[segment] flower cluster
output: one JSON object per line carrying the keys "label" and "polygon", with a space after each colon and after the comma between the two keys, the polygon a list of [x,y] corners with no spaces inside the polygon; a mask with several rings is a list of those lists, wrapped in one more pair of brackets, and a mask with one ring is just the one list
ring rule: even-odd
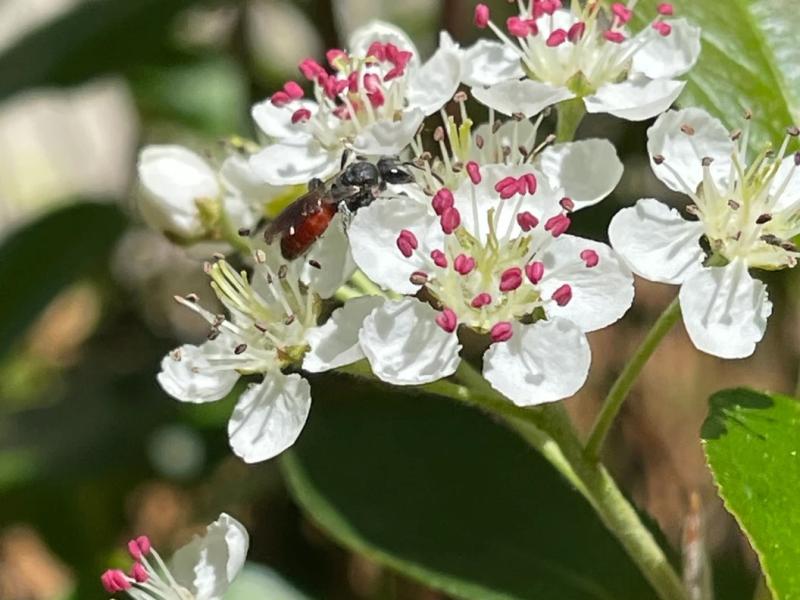
{"label": "flower cluster", "polygon": [[[612,246],[572,234],[574,213],[603,201],[618,185],[624,169],[611,142],[602,139],[562,140],[540,134],[549,105],[571,116],[578,101],[590,112],[605,112],[636,121],[665,111],[684,87],[680,77],[696,62],[700,31],[660,3],[655,21],[633,33],[634,5],[571,2],[567,9],[557,0],[529,0],[500,28],[482,3],[475,8],[475,23],[498,36],[463,49],[443,31],[437,51],[424,63],[409,37],[392,25],[376,22],[355,31],[345,48],[326,52],[327,65],[310,58],[299,63],[300,75],[252,108],[262,141],[230,144],[217,172],[207,159],[178,146],[151,146],[142,152],[139,171],[144,193],[141,210],[146,222],[183,243],[218,241],[239,251],[240,257],[216,256],[205,268],[223,311],[202,307],[194,293],[176,299],[208,322],[208,340],[176,348],[164,358],[158,380],[168,394],[183,402],[212,402],[237,391],[239,398],[227,428],[234,452],[249,463],[269,459],[295,443],[309,414],[312,388],[301,373],[327,371],[365,359],[375,377],[394,385],[422,385],[460,374],[462,364],[482,355],[482,377],[508,400],[522,407],[552,402],[574,395],[585,382],[592,361],[586,334],[618,321],[633,303],[633,272],[655,280],[682,284],[680,299],[688,332],[698,348],[728,357],[748,355],[761,336],[771,307],[763,286],[748,271],[794,266],[800,190],[793,177],[798,161],[788,150],[794,129],[777,153],[764,152],[748,161],[748,133],[731,134],[698,108],[663,113],[648,133],[652,167],[666,185],[691,197],[690,220],[651,198],[618,212],[608,230]],[[489,107],[488,122],[476,123],[468,112],[472,98]],[[277,218],[270,206],[304,194]],[[396,168],[409,169],[399,178],[390,175]]]}
{"label": "flower cluster", "polygon": [[477,4],[475,11],[475,25],[480,28],[491,28],[500,42],[482,41],[463,52],[464,63],[473,65],[464,75],[464,81],[472,85],[475,98],[493,109],[508,115],[518,112],[531,116],[552,104],[575,98],[582,98],[588,113],[608,113],[629,120],[641,120],[653,117],[669,107],[686,84],[674,78],[686,73],[695,63],[700,52],[700,30],[683,19],[673,19],[674,9],[670,3],[659,3],[657,18],[638,33],[632,35],[627,28],[634,16],[634,2],[612,4],[610,16],[602,12],[600,1],[570,2],[570,8],[563,8],[561,0],[530,0],[519,4],[519,14],[508,18],[503,29],[491,20],[489,8],[484,4]]}

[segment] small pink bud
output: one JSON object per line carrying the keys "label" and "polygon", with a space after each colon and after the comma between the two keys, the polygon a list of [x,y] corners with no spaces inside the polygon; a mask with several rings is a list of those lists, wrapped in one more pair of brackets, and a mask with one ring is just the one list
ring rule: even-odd
{"label": "small pink bud", "polygon": [[359,73],[355,71],[349,74],[347,78],[349,92],[354,93],[358,92],[359,84]]}
{"label": "small pink bud", "polygon": [[130,574],[131,578],[140,583],[146,582],[150,578],[146,570],[142,564],[136,561],[132,566]]}
{"label": "small pink bud", "polygon": [[302,61],[299,65],[299,69],[303,75],[303,76],[312,81],[321,76],[327,76],[325,69],[317,62],[314,59],[308,58]]}
{"label": "small pink bud", "polygon": [[146,536],[138,536],[138,537],[129,541],[127,547],[131,556],[135,561],[139,561],[151,551],[151,544],[149,538]]}
{"label": "small pink bud", "polygon": [[479,309],[492,303],[492,298],[490,294],[484,292],[477,295],[473,299],[470,304],[474,308]]}
{"label": "small pink bud", "polygon": [[403,255],[407,258],[411,257],[414,251],[418,246],[418,241],[415,235],[409,230],[403,229],[398,236],[396,243],[398,248]]}
{"label": "small pink bud", "polygon": [[454,207],[448,207],[441,213],[440,222],[443,232],[448,235],[453,233],[461,224],[460,212]]}
{"label": "small pink bud", "polygon": [[415,285],[425,285],[429,279],[428,274],[423,271],[414,271],[409,278],[410,282]]}
{"label": "small pink bud", "polygon": [[300,108],[293,113],[291,119],[292,124],[296,124],[300,122],[304,122],[309,120],[311,116],[310,110],[305,108]]}
{"label": "small pink bud", "polygon": [[510,267],[504,271],[501,275],[499,287],[500,291],[507,292],[515,290],[521,286],[522,282],[522,270],[518,267]]}
{"label": "small pink bud", "polygon": [[116,586],[111,575],[111,570],[107,570],[101,575],[100,579],[104,589],[107,593],[112,594],[119,591]]}
{"label": "small pink bud", "polygon": [[663,21],[657,21],[652,24],[653,29],[655,29],[658,33],[664,37],[669,36],[672,30],[672,28],[670,24]]}
{"label": "small pink bud", "polygon": [[590,249],[586,249],[580,252],[580,257],[585,263],[586,267],[591,268],[596,266],[599,262],[599,257],[596,251]]}
{"label": "small pink bud", "polygon": [[482,29],[487,27],[490,17],[490,12],[489,7],[485,4],[480,4],[476,5],[474,15],[474,22],[477,27]]}
{"label": "small pink bud", "polygon": [[519,193],[524,193],[526,186],[525,182],[521,179],[519,180],[512,176],[507,176],[495,184],[494,189],[499,195],[501,199],[508,199]]}
{"label": "small pink bud", "polygon": [[367,95],[369,101],[372,106],[376,108],[382,106],[385,102],[385,96],[381,90],[376,90],[375,92],[369,93]]}
{"label": "small pink bud", "polygon": [[338,68],[336,62],[341,59],[346,59],[347,55],[342,49],[329,49],[326,53],[326,58],[329,64],[334,68]]}
{"label": "small pink bud", "polygon": [[435,265],[441,268],[445,268],[448,266],[448,262],[447,258],[445,254],[442,250],[435,249],[430,253],[431,258]]}
{"label": "small pink bud", "polygon": [[586,26],[584,22],[578,21],[572,25],[568,31],[567,36],[568,40],[573,43],[577,43],[585,34]]}
{"label": "small pink bud", "polygon": [[476,185],[481,182],[482,178],[479,165],[474,161],[470,161],[466,163],[466,170],[469,177],[473,184]]}
{"label": "small pink bud", "polygon": [[378,41],[374,41],[369,47],[367,52],[367,56],[371,56],[383,62],[386,58],[386,53],[384,44]]}
{"label": "small pink bud", "polygon": [[296,100],[302,98],[304,95],[303,89],[301,88],[299,84],[294,81],[288,81],[283,85],[283,90],[291,99]]}
{"label": "small pink bud", "polygon": [[564,284],[554,291],[552,295],[552,299],[560,306],[565,306],[569,303],[572,298],[572,291],[570,285]]}
{"label": "small pink bud", "polygon": [[544,264],[539,261],[535,261],[526,265],[525,269],[526,275],[531,283],[535,285],[540,282],[544,274]]}
{"label": "small pink bud", "polygon": [[456,314],[450,308],[444,308],[435,319],[435,321],[446,333],[454,333],[458,323]]}
{"label": "small pink bud", "polygon": [[612,12],[616,17],[621,24],[625,24],[629,22],[633,15],[633,11],[623,4],[618,2],[612,4],[611,8]]}
{"label": "small pink bud", "polygon": [[374,73],[369,73],[364,76],[363,80],[366,91],[372,93],[377,91],[381,91],[380,77]]}
{"label": "small pink bud", "polygon": [[559,28],[551,32],[546,41],[546,45],[549,47],[556,47],[560,45],[566,41],[567,37],[567,32],[563,29]]}
{"label": "small pink bud", "polygon": [[454,206],[454,198],[452,192],[447,188],[440,188],[434,196],[431,203],[435,213],[439,216],[441,216],[445,210]]}
{"label": "small pink bud", "polygon": [[523,231],[527,232],[534,228],[539,224],[539,220],[531,213],[527,211],[524,211],[517,214],[516,219],[518,224]]}
{"label": "small pink bud", "polygon": [[273,105],[277,107],[281,107],[287,105],[291,100],[290,96],[286,92],[282,91],[278,91],[271,95],[270,101]]}
{"label": "small pink bud", "polygon": [[609,30],[604,32],[604,38],[608,41],[614,43],[622,43],[625,39],[624,35],[618,31],[613,31]]}
{"label": "small pink bud", "polygon": [[545,14],[551,15],[562,6],[561,0],[540,0],[539,4],[544,15]]}
{"label": "small pink bud", "polygon": [[545,222],[545,230],[550,232],[553,237],[558,237],[567,231],[571,224],[571,221],[568,216],[559,214],[552,217]]}
{"label": "small pink bud", "polygon": [[567,197],[563,197],[559,202],[560,205],[565,211],[570,212],[574,210],[575,206],[574,202],[571,198]]}
{"label": "small pink bud", "polygon": [[510,16],[506,22],[506,27],[510,35],[517,37],[526,37],[530,34],[530,29],[527,21],[522,19],[518,16]]}
{"label": "small pink bud", "polygon": [[530,18],[525,21],[528,27],[529,31],[529,35],[536,36],[539,32],[538,26],[536,22],[536,18]]}
{"label": "small pink bud", "polygon": [[513,334],[513,328],[511,323],[506,321],[499,322],[492,326],[490,332],[490,336],[493,342],[504,342],[510,340]]}
{"label": "small pink bud", "polygon": [[459,254],[454,261],[454,267],[455,271],[462,275],[467,275],[475,268],[476,262],[474,258],[463,254]]}
{"label": "small pink bud", "polygon": [[657,8],[657,12],[661,15],[666,16],[672,16],[674,13],[674,6],[670,3],[665,2],[659,4]]}
{"label": "small pink bud", "polygon": [[522,183],[524,183],[528,193],[532,195],[535,194],[538,186],[537,177],[532,173],[527,173],[520,178]]}

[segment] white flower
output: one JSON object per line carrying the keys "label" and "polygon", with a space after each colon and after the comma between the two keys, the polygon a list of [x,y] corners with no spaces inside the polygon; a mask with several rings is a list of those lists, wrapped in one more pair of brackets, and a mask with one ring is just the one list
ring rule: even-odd
{"label": "white flower", "polygon": [[[564,189],[574,184],[560,177],[571,175],[563,158],[582,151],[579,145],[553,149],[553,160],[543,161],[547,175],[528,165],[513,166],[465,164],[468,176],[455,191],[439,188],[431,202],[433,213],[409,185],[408,195],[377,201],[355,215],[350,232],[356,264],[377,284],[402,294],[413,294],[430,301],[430,305],[413,298],[388,301],[366,317],[358,338],[376,376],[397,386],[427,383],[454,373],[460,361],[457,330],[460,325],[487,336],[492,344],[484,356],[483,372],[490,384],[518,405],[530,405],[559,400],[575,393],[585,382],[591,357],[585,333],[611,324],[625,314],[633,299],[632,276],[607,245],[566,234],[572,210],[598,202],[607,192],[607,181],[585,178],[580,203],[565,196]],[[605,148],[618,164],[613,147]]]}
{"label": "white flower", "polygon": [[137,165],[142,191],[138,207],[145,222],[153,229],[173,235],[184,241],[194,241],[205,238],[220,239],[220,227],[228,227],[234,231],[254,227],[268,210],[270,204],[291,192],[288,188],[269,185],[255,175],[251,169],[246,151],[242,149],[232,152],[223,160],[219,169],[215,170],[207,160],[189,149],[175,145],[151,145],[142,149]]}
{"label": "white flower", "polygon": [[520,14],[507,19],[505,32],[492,22],[487,5],[479,4],[475,12],[476,25],[491,28],[501,42],[482,41],[462,52],[462,80],[473,88],[471,93],[482,103],[507,115],[521,113],[529,117],[556,103],[578,97],[583,99],[589,113],[609,113],[625,119],[637,121],[652,117],[667,109],[678,96],[686,83],[674,78],[686,73],[695,63],[700,52],[700,30],[683,19],[664,19],[674,13],[670,3],[658,4],[659,18],[632,37],[625,26],[633,16],[633,2],[612,4],[609,18],[605,19],[599,2],[571,2],[571,9],[562,9],[560,0],[531,0],[520,3]]}
{"label": "white flower", "polygon": [[339,170],[343,151],[348,148],[365,155],[391,155],[399,153],[412,139],[426,116],[440,110],[456,91],[460,77],[460,61],[455,49],[444,48],[437,51],[425,64],[421,64],[414,44],[401,30],[387,23],[374,22],[354,32],[347,51],[331,50],[326,55],[333,72],[329,72],[311,58],[300,63],[300,70],[313,86],[313,100],[305,99],[303,90],[292,80],[268,100],[253,107],[253,118],[271,143],[252,158],[253,167],[264,180],[273,184],[304,184],[313,178],[326,178]]}
{"label": "white flower", "polygon": [[[199,306],[194,296],[176,299],[204,317],[212,325],[209,340],[199,345],[186,344],[169,353],[163,360],[157,379],[166,392],[182,402],[203,403],[218,400],[230,393],[241,375],[263,375],[261,383],[249,385],[241,395],[229,422],[228,431],[232,450],[246,462],[258,462],[274,457],[292,445],[300,434],[309,413],[311,399],[309,383],[297,373],[285,374],[285,369],[301,367],[307,371],[320,372],[354,362],[362,358],[357,342],[357,332],[365,315],[382,301],[376,297],[355,298],[336,310],[324,325],[317,326],[320,310],[320,297],[332,295],[343,281],[330,282],[330,277],[311,277],[309,285],[301,284],[300,277],[301,264],[296,261],[281,264],[277,248],[271,247],[269,253],[257,252],[252,275],[234,270],[226,261],[220,260],[207,268],[214,291],[231,316],[216,315]],[[320,255],[314,262],[314,270],[322,273],[331,265],[334,278],[343,277],[342,272]],[[329,257],[337,254],[331,244],[347,245],[337,237],[326,246]]]}
{"label": "white flower", "polygon": [[681,286],[679,297],[685,325],[694,344],[702,351],[725,358],[742,358],[750,355],[763,336],[772,307],[764,284],[749,274],[751,268],[772,270],[794,267],[800,254],[792,241],[800,232],[800,178],[797,174],[800,154],[787,154],[788,143],[799,132],[793,127],[776,153],[767,147],[751,160],[747,160],[748,132],[730,134],[719,121],[698,108],[664,113],[648,131],[648,147],[654,172],[669,188],[687,194],[693,202],[686,210],[693,218],[685,220],[677,211],[653,199],[644,199],[618,213],[611,223],[609,234],[613,245],[635,272],[648,279]]}
{"label": "white flower", "polygon": [[249,545],[249,537],[247,531],[236,519],[224,513],[215,522],[209,525],[203,536],[197,536],[173,555],[170,568],[152,546],[147,536],[140,536],[128,542],[128,550],[135,562],[128,574],[118,569],[107,570],[101,577],[102,584],[109,594],[124,592],[134,600],[222,600],[228,588],[244,565]]}

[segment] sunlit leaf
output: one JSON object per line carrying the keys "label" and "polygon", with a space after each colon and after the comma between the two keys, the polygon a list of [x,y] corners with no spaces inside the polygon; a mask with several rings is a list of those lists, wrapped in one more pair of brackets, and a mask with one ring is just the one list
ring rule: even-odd
{"label": "sunlit leaf", "polygon": [[727,509],[734,514],[758,554],[769,585],[776,600],[800,599],[800,512],[797,507],[800,496],[800,404],[796,399],[779,395],[769,395],[743,389],[718,392],[711,399],[711,412],[703,427],[702,434],[706,455]]}

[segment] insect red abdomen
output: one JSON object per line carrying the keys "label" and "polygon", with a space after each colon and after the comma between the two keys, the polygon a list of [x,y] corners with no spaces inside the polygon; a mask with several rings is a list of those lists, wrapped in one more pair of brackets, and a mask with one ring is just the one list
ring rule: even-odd
{"label": "insect red abdomen", "polygon": [[303,216],[295,222],[289,230],[285,231],[281,239],[281,250],[284,257],[288,260],[294,259],[304,253],[326,230],[337,211],[336,205],[331,203],[320,203],[317,210]]}

